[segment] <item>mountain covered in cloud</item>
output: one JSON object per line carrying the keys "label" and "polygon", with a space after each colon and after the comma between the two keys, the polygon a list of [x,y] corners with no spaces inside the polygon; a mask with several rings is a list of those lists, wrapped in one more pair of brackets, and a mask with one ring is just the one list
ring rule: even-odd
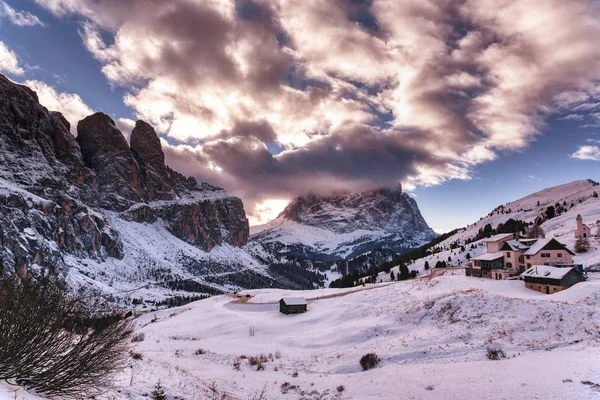
{"label": "mountain covered in cloud", "polygon": [[319,260],[332,260],[349,259],[374,250],[389,249],[396,253],[400,253],[428,242],[437,236],[424,220],[414,199],[397,187],[397,189],[382,189],[368,192],[323,196],[311,195],[299,197],[293,200],[275,220],[264,225],[252,228],[251,242],[260,243],[271,251],[288,256],[309,258]]}

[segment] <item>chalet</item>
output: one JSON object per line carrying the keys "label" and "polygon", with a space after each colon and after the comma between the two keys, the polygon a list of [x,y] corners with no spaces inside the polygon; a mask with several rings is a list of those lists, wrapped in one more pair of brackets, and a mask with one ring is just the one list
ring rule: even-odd
{"label": "chalet", "polygon": [[491,277],[491,270],[500,270],[504,268],[504,256],[503,252],[499,251],[494,253],[485,253],[479,256],[471,258],[471,265],[466,268],[466,276],[483,277]]}
{"label": "chalet", "polygon": [[585,276],[575,268],[569,267],[565,268],[543,265],[537,265],[530,268],[521,274],[521,276],[525,282],[525,287],[529,289],[539,291],[543,293],[549,294],[558,292],[568,288],[575,284],[586,280]]}
{"label": "chalet", "polygon": [[280,309],[280,313],[287,314],[299,313],[303,313],[307,311],[307,302],[304,298],[300,297],[286,297],[288,298],[283,298],[279,301]]}
{"label": "chalet", "polygon": [[487,247],[487,253],[495,253],[500,251],[506,241],[514,239],[516,235],[513,233],[509,233],[507,234],[498,234],[486,239],[485,238],[485,242]]}

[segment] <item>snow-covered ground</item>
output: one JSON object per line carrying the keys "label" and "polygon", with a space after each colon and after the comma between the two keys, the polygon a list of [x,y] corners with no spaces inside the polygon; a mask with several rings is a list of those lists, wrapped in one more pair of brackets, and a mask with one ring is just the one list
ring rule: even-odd
{"label": "snow-covered ground", "polygon": [[[456,399],[595,399],[600,394],[600,365],[600,274],[590,274],[590,279],[558,294],[546,295],[526,289],[521,281],[499,281],[452,275],[394,283],[338,297],[309,301],[308,313],[288,316],[279,313],[277,304],[233,304],[231,296],[218,296],[178,308],[151,313],[139,318],[137,332],[146,334],[144,341],[135,344],[135,351],[144,355],[115,380],[115,389],[106,399],[144,399],[159,379],[169,396],[185,399],[208,399],[211,386],[223,391],[234,399],[249,399],[264,388],[268,399]],[[308,298],[321,297],[323,291],[271,291],[265,290],[243,292],[269,301],[285,295],[302,295]],[[359,364],[361,356],[374,351],[381,360],[378,368],[363,372]],[[487,348],[503,349],[507,357],[498,361],[487,360]],[[264,370],[258,370],[243,357],[265,355]],[[240,370],[233,368],[239,360]]]}

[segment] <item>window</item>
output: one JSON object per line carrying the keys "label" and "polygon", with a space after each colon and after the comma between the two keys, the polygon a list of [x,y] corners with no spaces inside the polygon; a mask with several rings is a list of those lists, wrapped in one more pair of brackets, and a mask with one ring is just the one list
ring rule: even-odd
{"label": "window", "polygon": [[557,257],[560,258],[562,258],[562,253],[557,253]]}
{"label": "window", "polygon": [[541,257],[544,258],[546,257],[545,253],[541,253]]}
{"label": "window", "polygon": [[531,259],[529,258],[532,256],[528,255],[526,257],[527,259]]}
{"label": "window", "polygon": [[510,258],[511,257],[511,253],[509,252],[507,252],[506,255],[507,258]]}

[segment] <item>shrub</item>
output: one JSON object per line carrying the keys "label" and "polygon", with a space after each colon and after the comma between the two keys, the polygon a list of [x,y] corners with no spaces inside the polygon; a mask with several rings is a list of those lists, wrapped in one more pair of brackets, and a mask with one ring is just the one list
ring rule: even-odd
{"label": "shrub", "polygon": [[135,360],[142,360],[143,358],[143,354],[138,352],[132,351],[130,353],[131,357]]}
{"label": "shrub", "polygon": [[367,370],[372,369],[377,367],[380,361],[379,357],[374,353],[369,353],[365,355],[360,359],[360,364],[363,370]]}
{"label": "shrub", "polygon": [[105,391],[111,380],[111,375],[126,366],[130,338],[133,331],[131,323],[107,307],[98,296],[82,293],[76,295],[69,292],[63,283],[50,276],[36,282],[23,282],[16,278],[10,278],[0,282],[0,379],[14,379],[24,386],[50,397],[59,396],[63,397],[90,398]]}
{"label": "shrub", "polygon": [[202,355],[207,353],[207,351],[203,349],[198,349],[193,353],[196,355]]}
{"label": "shrub", "polygon": [[295,378],[299,376],[299,375],[298,371],[294,371],[292,375],[292,377],[293,377]]}
{"label": "shrub", "polygon": [[499,360],[505,358],[506,358],[506,356],[503,350],[498,348],[487,348],[487,358],[490,360]]}
{"label": "shrub", "polygon": [[241,370],[241,359],[239,358],[235,358],[233,362],[233,366],[234,370]]}
{"label": "shrub", "polygon": [[342,393],[345,389],[345,386],[343,385],[338,385],[336,389],[338,393]]}
{"label": "shrub", "polygon": [[151,394],[151,399],[154,400],[166,400],[167,398],[163,388],[162,387],[160,383],[160,381],[159,380],[156,384],[154,389]]}
{"label": "shrub", "polygon": [[136,333],[138,334],[134,334],[131,339],[131,342],[143,342],[145,339],[145,334],[143,333]]}

